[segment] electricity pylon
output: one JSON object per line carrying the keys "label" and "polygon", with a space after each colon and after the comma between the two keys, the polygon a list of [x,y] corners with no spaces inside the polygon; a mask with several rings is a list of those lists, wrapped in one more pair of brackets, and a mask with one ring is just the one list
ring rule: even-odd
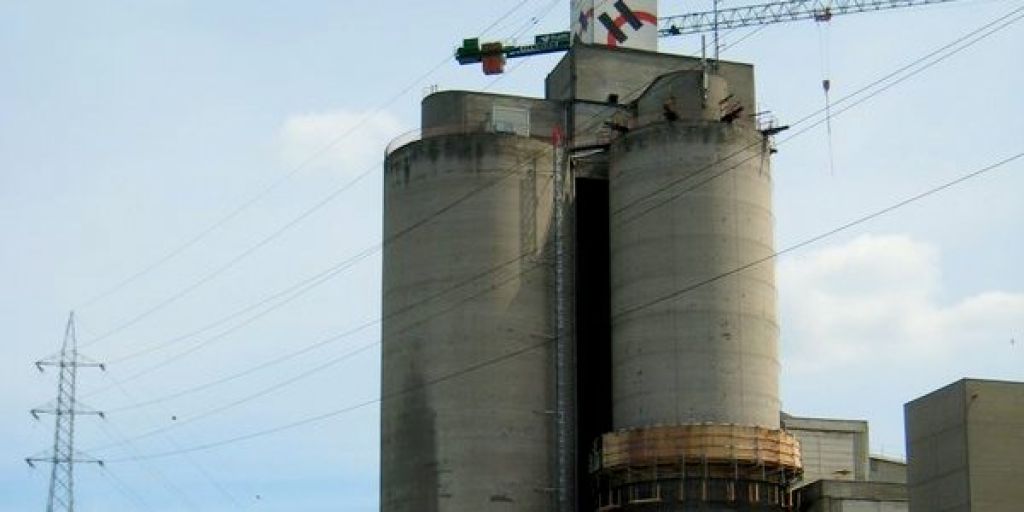
{"label": "electricity pylon", "polygon": [[33,417],[38,420],[41,414],[53,414],[55,418],[54,438],[52,450],[46,455],[26,458],[26,462],[33,467],[38,462],[51,464],[51,472],[46,512],[74,512],[74,490],[73,469],[75,464],[92,463],[102,465],[103,461],[84,456],[74,449],[75,417],[79,415],[93,415],[104,416],[102,412],[83,408],[76,402],[76,390],[77,368],[82,367],[97,367],[105,371],[105,365],[87,360],[79,356],[74,321],[74,312],[70,312],[60,353],[35,363],[41,373],[46,366],[58,367],[58,383],[56,403],[51,406],[36,408],[30,411]]}

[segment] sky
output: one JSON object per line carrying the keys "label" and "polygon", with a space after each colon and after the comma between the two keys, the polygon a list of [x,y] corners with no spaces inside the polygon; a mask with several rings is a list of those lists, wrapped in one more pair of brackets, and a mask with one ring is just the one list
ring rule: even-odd
{"label": "sky", "polygon": [[[27,412],[54,399],[55,376],[32,365],[57,351],[69,310],[76,311],[81,352],[108,368],[80,370],[79,399],[108,416],[78,418],[77,448],[108,461],[105,467],[76,466],[77,509],[171,511],[371,511],[377,508],[379,359],[378,332],[380,270],[381,160],[387,142],[417,127],[419,102],[428,90],[469,89],[542,96],[543,78],[560,56],[521,59],[498,79],[455,64],[449,55],[462,38],[482,33],[495,40],[567,29],[568,2],[546,0],[415,2],[206,2],[183,0],[68,2],[0,2],[0,489],[0,512],[44,509],[49,473],[22,460],[50,448],[53,419],[34,420]],[[903,457],[902,404],[962,377],[1024,380],[1024,274],[1021,270],[1024,158],[778,258],[784,409],[791,414],[870,420],[872,453]],[[830,139],[823,124],[781,143],[774,161],[776,244],[780,250],[1023,151],[1020,118],[1024,111],[1024,70],[1014,65],[1024,44],[1024,23],[1015,23],[832,118]],[[786,124],[823,108],[822,79],[830,79],[833,102],[886,75],[1020,6],[1020,2],[983,0],[836,18],[824,27],[809,21],[724,33],[725,58],[755,63],[759,104]],[[695,37],[662,39],[662,51],[693,54],[700,45]],[[329,417],[251,439],[228,441],[332,412]],[[682,13],[683,3],[662,1],[661,15]]]}

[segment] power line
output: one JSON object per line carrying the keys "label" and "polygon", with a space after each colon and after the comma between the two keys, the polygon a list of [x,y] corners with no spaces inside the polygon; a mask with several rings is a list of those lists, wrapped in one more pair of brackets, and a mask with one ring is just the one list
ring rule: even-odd
{"label": "power line", "polygon": [[552,0],[542,8],[538,9],[532,17],[524,23],[520,25],[518,29],[512,32],[518,37],[531,28],[539,24],[539,22],[547,16],[555,6],[564,3],[563,0]]}
{"label": "power line", "polygon": [[[315,151],[290,170],[222,217],[185,242],[121,281],[84,301],[77,309],[84,309],[112,295],[173,259],[213,233],[289,181],[312,163],[324,155],[365,124],[408,93],[417,85],[450,62],[452,57],[446,56],[427,71],[423,73],[372,111],[364,115],[349,128],[331,140],[326,145]],[[531,0],[521,0],[480,32],[485,34],[517,11]]]}
{"label": "power line", "polygon": [[[894,82],[893,85],[906,79],[965,49],[1020,20],[1020,16],[1013,18],[1014,16],[1024,12],[1024,6],[1020,6],[992,20],[940,47],[926,54],[921,56],[874,81],[835,101],[832,105],[839,105],[904,72],[931,58],[939,55],[944,51],[952,49],[950,53],[942,56]],[[802,123],[825,112],[826,108],[822,108],[806,116],[791,124],[794,126]],[[955,48],[958,44],[968,41],[964,46]],[[970,38],[982,34],[976,39],[969,42]],[[869,96],[874,96],[881,91],[875,91]],[[858,104],[866,100],[860,99],[854,104]],[[882,90],[886,89],[892,86],[887,84]],[[797,136],[793,134],[787,140]],[[991,28],[990,32],[982,33]],[[823,120],[814,125],[822,124]]]}
{"label": "power line", "polygon": [[[354,178],[329,194],[323,199],[272,233],[219,267],[204,275],[197,281],[166,298],[150,308],[123,322],[83,345],[90,346],[138,323],[147,317],[173,303],[214,279],[233,267],[242,260],[272,241],[323,207],[330,203],[357,183],[381,167],[382,162],[378,162],[365,170]],[[485,90],[515,71],[517,65],[501,76],[493,80],[486,86]],[[400,95],[404,95],[413,86],[409,86]],[[398,98],[395,97],[384,106],[389,105]],[[549,7],[546,12],[551,12]],[[346,135],[353,131],[349,130]]]}
{"label": "power line", "polygon": [[[119,359],[121,361],[140,356],[209,329],[245,312],[249,311],[297,288],[300,290],[285,300],[272,306],[213,338],[218,339],[232,332],[293,300],[307,291],[333,277],[341,271],[350,267],[359,261],[377,252],[388,244],[427,224],[482,192],[499,184],[506,179],[516,175],[517,171],[530,164],[532,160],[528,160],[507,170],[499,179],[483,185],[471,191],[427,216],[395,233],[391,237],[376,244],[316,275],[272,295],[255,304],[246,307],[191,333],[173,338]],[[535,158],[547,151],[538,151],[530,156]],[[95,342],[114,333],[108,333],[92,341]],[[151,369],[140,373],[136,376],[148,374]],[[171,359],[179,359],[184,354],[179,354]],[[135,321],[139,320],[147,314],[138,316]],[[192,289],[203,283],[196,283]],[[168,300],[174,300],[181,297],[173,297]],[[118,330],[128,326],[123,324]],[[199,346],[193,348],[198,351]]]}
{"label": "power line", "polygon": [[104,466],[101,474],[105,476],[115,490],[129,501],[133,502],[136,510],[153,510],[153,508],[142,496],[129,486],[120,478],[107,467]]}
{"label": "power line", "polygon": [[[213,478],[209,471],[190,455],[185,456],[189,462],[210,485],[225,498],[228,503],[236,509],[241,509],[241,506],[234,496],[229,493],[220,482]],[[105,374],[117,387],[123,394],[131,400],[135,400],[127,389],[118,381],[108,374]],[[169,442],[172,447],[181,449],[179,444],[171,435],[167,434],[163,437]],[[135,440],[130,440],[124,439],[119,445],[132,442]]]}
{"label": "power line", "polygon": [[[962,41],[984,29],[990,27],[1000,20],[996,20],[967,35],[957,39],[952,43],[946,45],[939,49],[927,55],[916,60],[910,64],[906,65],[891,73],[890,73],[868,85],[861,88],[836,102],[839,104],[853,97],[890,78],[897,75],[901,72],[910,68],[928,58],[935,55],[941,51],[949,48],[955,44]],[[655,205],[636,216],[627,220],[626,222],[633,220],[662,205],[682,195],[699,187],[729,171],[734,170],[739,164],[735,166],[727,168],[720,172],[678,193],[671,196],[664,201]],[[240,374],[236,374],[228,378],[223,379],[189,389],[182,392],[174,393],[156,400],[157,401],[161,401],[181,396],[195,390],[204,389],[216,384],[227,381],[266,367],[267,364],[245,371]],[[873,96],[879,94],[885,90],[906,79],[913,75],[908,75],[901,78],[897,81],[879,90],[873,92],[870,96],[863,98],[839,111],[837,115],[859,104]],[[691,179],[708,169],[738,154],[739,154],[739,151],[709,164],[695,174],[684,178],[687,180]],[[914,74],[915,74],[940,61],[951,56],[955,53],[965,48],[965,46],[955,50],[954,52],[947,54],[915,71]],[[789,140],[821,123],[821,120],[808,126],[783,141],[783,143]],[[184,354],[180,354],[165,362],[165,364],[171,362],[171,360],[177,359],[202,347],[201,346],[197,346]],[[819,110],[797,121],[798,124],[812,118],[821,111]],[[153,368],[139,373],[129,378],[129,379],[148,374]],[[289,358],[297,353],[293,353],[275,361],[271,361],[270,364]],[[976,43],[981,39],[991,34],[991,32],[984,35],[980,38],[970,42],[968,45]],[[307,350],[322,344],[321,342],[298,352],[303,353]],[[379,322],[379,320],[365,324],[360,328],[364,328]],[[380,248],[381,244],[379,244],[367,250],[375,252],[376,248]],[[223,335],[242,327],[239,325],[229,331],[221,334]],[[742,163],[758,155],[752,155],[752,156],[739,162]],[[678,180],[668,186],[673,186],[683,180]],[[591,116],[595,119],[601,116],[598,114]],[[995,31],[1005,27],[1005,23],[1004,25],[996,28]],[[518,167],[509,170],[509,172],[514,172]],[[660,190],[667,190],[669,187],[665,187]],[[145,404],[135,404],[135,406],[140,406]],[[296,298],[293,295],[289,300]],[[1009,14],[1008,16],[1014,14],[1015,11]],[[266,311],[260,314],[264,314],[270,311]],[[221,335],[219,335],[213,339],[221,337]],[[1005,16],[1000,18],[1005,20]],[[627,207],[623,207],[620,211]],[[130,406],[127,408],[131,408],[134,406]],[[162,364],[157,366],[164,366]],[[208,343],[211,340],[207,340]]]}
{"label": "power line", "polygon": [[189,285],[126,321],[125,321],[84,345],[92,345],[124,330],[138,323],[147,317],[173,303],[226,272],[244,259],[269,243],[331,202],[370,174],[375,167],[365,171],[339,188],[335,190],[296,217],[289,221],[267,236],[212,271],[205,274],[198,280]]}
{"label": "power line", "polygon": [[[132,460],[155,481],[165,488],[169,493],[174,495],[186,509],[195,511],[199,509],[191,497],[179,487],[173,483],[157,468],[149,465],[144,458],[133,458]],[[118,446],[125,446],[133,455],[133,457],[138,457],[140,453],[132,441],[120,434],[112,424],[101,423],[101,431],[109,438],[113,441],[118,442]]]}
{"label": "power line", "polygon": [[[417,221],[397,231],[383,241],[364,251],[356,257],[347,260],[338,265],[343,265],[367,257],[386,245],[431,222],[435,219],[454,209],[482,192],[498,185],[510,177],[515,176],[517,171],[532,163],[528,157],[523,163],[505,171],[496,179],[472,190]],[[530,155],[535,160],[543,151],[539,151]]]}
{"label": "power line", "polygon": [[[523,163],[505,171],[501,176],[494,180],[470,191],[432,213],[396,232],[385,240],[363,251],[355,257],[347,259],[336,266],[347,266],[376,252],[385,245],[392,242],[425,225],[471,199],[478,194],[499,184],[510,177],[515,176],[517,171],[530,164],[532,160],[528,159]],[[271,307],[244,322],[248,323],[282,305],[283,303]],[[149,374],[153,368],[132,376],[127,380]],[[530,156],[534,158],[539,157],[544,151],[540,151]],[[238,329],[241,325],[229,329],[230,332]],[[169,360],[157,366],[162,366],[171,362]],[[182,356],[178,355],[170,359],[176,360]],[[221,333],[217,338],[228,333]],[[378,319],[371,323],[379,322]],[[97,394],[97,391],[90,394]],[[198,350],[198,346],[193,349]]]}
{"label": "power line", "polygon": [[[372,405],[377,404],[384,400],[402,395],[431,385],[435,385],[484,368],[492,366],[542,347],[551,342],[549,339],[539,343],[531,344],[493,359],[486,360],[453,373],[448,374],[426,381],[422,385],[407,388],[380,398],[370,400],[332,411],[276,427],[255,432],[219,441],[177,450],[144,455],[140,458],[149,459],[159,458],[191,452],[205,450],[286,430],[313,423]],[[110,459],[110,462],[121,462],[129,460],[135,460],[135,458]]]}
{"label": "power line", "polygon": [[[531,0],[521,0],[510,9],[480,32],[481,36],[485,34],[493,29],[509,17],[515,12],[519,10],[522,6]],[[450,63],[451,56],[446,57]]]}
{"label": "power line", "polygon": [[[838,106],[934,57],[938,57],[920,67],[845,107],[834,113],[833,118],[892,87],[973,45],[1024,18],[1024,6],[1021,6],[930,52],[843,97],[831,104]],[[613,217],[647,200],[664,194],[673,187],[699,177],[704,171],[763,143],[759,141],[742,148],[701,168],[690,175],[673,180],[650,193],[639,196],[611,213]],[[736,167],[732,167],[677,193],[670,194],[668,198],[648,208],[621,221],[625,223],[635,220],[731,170]],[[825,122],[827,119],[820,119],[785,138],[779,144],[783,144]],[[823,107],[795,121],[789,126],[797,126],[825,112]],[[755,154],[737,162],[736,166],[759,156]],[[939,55],[951,49],[947,54]],[[962,46],[955,46],[966,41]]]}
{"label": "power line", "polygon": [[[223,324],[232,319],[259,308],[280,298],[286,297],[273,306],[270,310],[283,306],[307,292],[337,276],[343,271],[359,262],[379,249],[379,243],[299,282],[269,295],[257,302],[244,307],[201,327],[184,334],[173,337],[120,357],[111,359],[109,364],[116,364],[143,356],[170,346],[179,341],[194,337]],[[219,338],[236,330],[250,323],[270,311],[268,310],[252,316],[228,330],[217,335],[214,339]]]}
{"label": "power line", "polygon": [[[794,250],[794,248],[790,248],[792,249],[787,249],[786,252],[792,250]],[[851,105],[850,107],[851,109],[853,105]],[[918,199],[920,199],[919,197]]]}
{"label": "power line", "polygon": [[[283,358],[278,359],[250,369],[226,378],[178,392],[141,404],[135,404],[125,408],[132,408],[138,406],[142,406],[150,403],[167,400],[178,397],[191,392],[209,388],[217,384],[243,376],[281,361],[293,357],[298,354],[294,352],[291,354],[287,355]],[[856,95],[885,80],[886,79],[896,75],[899,71],[907,69],[924,59],[922,58],[909,65],[905,66],[894,72],[887,75],[881,79],[877,80],[871,84],[862,88],[850,95],[842,99],[838,103],[844,101],[855,95]],[[646,211],[641,213],[641,215],[669,201],[685,192],[690,191],[727,172],[736,168],[735,165],[734,167],[728,168],[717,174],[712,176],[709,178],[682,192],[671,197],[665,201],[657,205]],[[896,82],[888,85],[884,88],[873,92],[872,95],[867,98],[862,98],[853,104],[846,107],[840,113],[853,107],[871,97],[878,94],[899,82],[908,78],[912,75],[907,75]],[[947,58],[952,55],[952,53],[944,56],[937,60],[930,63],[914,72],[915,74],[938,62],[940,60]],[[807,127],[791,137],[787,138],[786,141],[790,140],[797,135],[804,132],[820,123],[820,121]],[[324,343],[321,342],[301,350],[297,353],[303,353]],[[813,117],[814,113],[802,119],[797,122],[802,122]],[[721,159],[706,166],[710,167],[718,163],[721,163]],[[954,42],[958,42],[964,40],[968,36],[964,36]],[[363,327],[379,322],[379,320],[364,325]],[[943,47],[944,49],[950,47],[953,43],[950,44]],[[136,375],[140,376],[149,372],[147,371]],[[975,43],[982,38],[970,42],[969,44]],[[935,55],[938,52],[932,52],[929,56]],[[991,34],[991,33],[981,36],[984,38]],[[955,51],[960,51],[965,47],[961,47]],[[982,28],[984,28],[992,25],[991,23]],[[999,26],[996,30],[1003,28]],[[726,159],[731,157],[733,155],[729,155]],[[976,31],[971,34],[977,33],[979,31]],[[197,346],[195,349],[201,348]],[[189,353],[195,350],[190,350]],[[513,168],[510,172],[515,170]],[[697,173],[704,171],[702,170]]]}
{"label": "power line", "polygon": [[[248,402],[277,391],[307,377],[320,372],[375,347],[380,342],[374,342],[362,346],[356,349],[324,362],[299,374],[279,382],[274,383],[257,391],[223,405],[219,405],[199,414],[188,417],[177,418],[174,422],[163,427],[156,428],[130,438],[134,442],[173,430],[215,415],[223,413]],[[115,443],[110,445],[104,445],[93,448],[93,450],[105,450],[121,443]]]}
{"label": "power line", "polygon": [[[361,118],[351,127],[314,152],[289,171],[227,214],[178,247],[174,249],[142,269],[119,282],[110,288],[92,297],[79,306],[80,309],[87,307],[115,293],[190,248],[294,177],[311,163],[325,154],[367,122],[378,115],[400,98],[404,96],[425,79],[450,62],[450,55],[440,61],[374,110]],[[521,0],[491,24],[481,32],[486,33],[519,9],[530,0]]]}
{"label": "power line", "polygon": [[[375,253],[389,241],[384,241],[365,249],[356,255],[333,266],[290,287],[196,330],[157,344],[153,347],[135,352],[112,361],[116,363],[144,355],[180,340],[188,338],[222,324],[228,320],[258,307],[295,288],[300,288],[311,282],[310,286],[296,295],[299,295],[337,275],[337,271],[342,270]],[[158,310],[175,301],[214,278],[220,273],[226,270],[255,250],[269,242],[278,235],[302,219],[300,218],[285,226],[261,242],[177,294],[172,296],[134,318],[95,338],[85,345],[90,345],[110,336],[134,324]],[[361,179],[379,167],[378,163],[359,175],[353,182]],[[603,118],[601,113],[597,113],[588,120],[600,122]],[[507,73],[489,83],[487,88],[508,75]],[[334,197],[330,197],[312,209],[316,210]],[[509,170],[510,176],[522,166],[518,166]],[[299,217],[304,217],[313,211],[308,211]],[[474,192],[478,192],[490,187],[484,187]],[[510,72],[517,68],[513,67]]]}
{"label": "power line", "polygon": [[[89,346],[121,331],[137,323],[150,315],[183,297],[195,289],[200,287],[232,267],[247,256],[289,229],[309,215],[334,199],[336,195],[345,190],[339,190],[332,194],[309,210],[305,211],[297,218],[244,252],[212,272],[207,274],[203,278],[147,310],[88,342],[83,346]],[[527,24],[520,32],[524,31],[530,27],[539,23],[540,19],[548,15],[557,2],[552,0],[547,7]],[[347,189],[379,168],[379,162],[364,171],[348,184],[344,185],[343,189]],[[515,66],[506,73],[500,76],[488,84],[483,90],[487,90],[520,66]],[[362,253],[360,259],[376,252],[373,246]],[[145,350],[119,359],[126,360],[150,351]],[[736,44],[757,32],[755,31],[727,46],[723,50]],[[591,121],[600,121],[601,113],[591,116]],[[192,337],[192,333],[178,338]],[[353,262],[345,261],[338,265],[343,265]],[[375,248],[382,247],[378,244]],[[219,321],[214,324],[223,323]],[[506,13],[506,17],[511,13]],[[203,328],[199,332],[207,329]]]}
{"label": "power line", "polygon": [[[762,258],[696,283],[687,286],[653,300],[629,308],[621,312],[613,318],[645,309],[774,259],[899,209],[957,185],[986,174],[1024,156],[1024,152],[1020,152],[997,162],[932,188],[891,205],[851,221]],[[551,339],[546,339],[540,343],[527,345],[494,358],[487,359],[453,372],[429,380],[419,385],[407,387],[380,397],[275,427],[256,431],[247,434],[177,450],[153,453],[139,457],[145,459],[160,458],[197,451],[202,451],[279,432],[317,422],[348,412],[369,406],[438,384],[503,362],[551,343]],[[110,462],[121,462],[135,458],[109,459]]]}
{"label": "power line", "polygon": [[[380,341],[376,340],[320,364],[313,368],[279,382],[267,386],[262,389],[231,402],[214,407],[205,412],[174,423],[165,427],[157,428],[131,438],[134,442],[221,413],[248,402],[277,391],[300,380],[327,369],[379,345]],[[444,309],[435,312],[418,321],[412,322],[393,334],[397,335],[407,332],[420,325],[452,311],[463,304],[477,299],[523,277],[533,271],[544,268],[546,262],[542,261],[530,266],[503,279],[497,280],[488,287],[449,305]],[[93,450],[103,450],[115,445],[104,445],[93,448]],[[421,301],[410,306],[418,306],[423,305]]]}
{"label": "power line", "polygon": [[[524,253],[518,257],[494,267],[421,300],[406,306],[374,320],[365,322],[340,333],[331,336],[281,356],[269,360],[236,373],[208,382],[155,398],[116,408],[110,409],[111,413],[121,412],[166,401],[210,388],[248,375],[272,366],[282,363],[326,345],[348,337],[371,327],[379,324],[385,320],[395,318],[425,304],[439,298],[522,260],[531,253]],[[147,375],[171,362],[182,354],[151,367],[132,376]]]}
{"label": "power line", "polygon": [[797,250],[879,217],[947,189],[1001,167],[1024,156],[1024,152],[1020,152],[990,165],[952,180],[886,207],[848,222],[844,224],[773,253],[764,257],[728,271],[698,282],[651,300],[625,309],[612,317],[614,319],[655,305],[680,296],[696,289],[773,260],[783,255]]}
{"label": "power line", "polygon": [[[407,93],[416,85],[446,64],[451,59],[445,58],[415,80],[372,112],[365,115],[349,128],[310,155],[293,168],[232,210],[225,216],[216,221],[182,244],[143,268],[104,291],[87,300],[79,306],[81,310],[115,293],[184,252],[242,213],[290,180],[315,161],[332,149],[366,123]],[[352,181],[357,182],[365,176],[362,174]],[[350,183],[342,188],[347,188],[355,183]],[[109,333],[99,338],[110,335]]]}
{"label": "power line", "polygon": [[[798,248],[787,248],[786,250],[776,254],[775,256],[777,256],[785,252],[797,249]],[[186,452],[194,452],[195,450],[188,449]],[[385,397],[381,397],[379,400],[379,401],[385,399]],[[738,269],[735,271],[740,271],[743,269]],[[181,450],[179,446],[177,450]],[[719,279],[724,279],[724,274],[723,277]],[[811,126],[817,126],[817,124],[813,125]],[[814,243],[812,242],[808,242],[808,244],[810,243]],[[668,298],[664,299],[667,300],[668,300]],[[1019,157],[1020,155],[1016,156]],[[952,184],[948,185],[951,186]],[[785,139],[788,140],[788,139],[789,138]],[[341,411],[344,412],[346,411]],[[247,437],[250,438],[252,437]]]}

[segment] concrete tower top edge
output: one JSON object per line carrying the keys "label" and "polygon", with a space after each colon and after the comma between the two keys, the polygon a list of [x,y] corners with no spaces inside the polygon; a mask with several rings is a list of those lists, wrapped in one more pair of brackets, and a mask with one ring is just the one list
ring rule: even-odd
{"label": "concrete tower top edge", "polygon": [[538,98],[464,91],[446,91],[428,95],[422,102],[421,124],[423,137],[444,134],[491,133],[505,133],[537,138],[550,138],[556,127],[564,124],[564,108],[561,103]]}
{"label": "concrete tower top edge", "polygon": [[965,377],[912,400],[906,403],[904,408],[907,410],[918,406],[940,396],[953,393],[980,385],[985,386],[1002,387],[1006,389],[1019,389],[1021,384],[1018,382],[994,379],[985,379]]}
{"label": "concrete tower top edge", "polygon": [[[720,96],[728,95],[730,104],[741,105],[744,118],[757,111],[753,66],[747,63],[719,62],[708,76],[703,73],[707,63],[698,58],[636,49],[577,44],[571,48],[546,78],[546,94],[544,98],[520,96],[499,93],[458,90],[434,92],[422,100],[421,130],[392,142],[387,153],[412,141],[437,135],[479,133],[507,133],[548,140],[561,131],[579,147],[609,142],[610,136],[594,129],[609,119],[613,124],[623,105],[637,104],[632,115],[647,113],[630,123],[636,127],[647,118],[655,120],[661,117],[663,103],[674,103],[680,119],[718,120],[721,116],[719,105]],[[685,92],[702,81],[706,93],[703,102]]]}
{"label": "concrete tower top edge", "polygon": [[[638,98],[657,77],[673,72],[704,69],[706,63],[698,57],[627,48],[613,48],[597,45],[575,44],[549,74],[545,81],[545,97],[551,100],[607,102],[612,95],[621,103],[628,103]],[[754,83],[754,66],[749,63],[718,61],[713,72],[725,79],[730,85],[731,92],[744,104],[756,109],[756,93]]]}

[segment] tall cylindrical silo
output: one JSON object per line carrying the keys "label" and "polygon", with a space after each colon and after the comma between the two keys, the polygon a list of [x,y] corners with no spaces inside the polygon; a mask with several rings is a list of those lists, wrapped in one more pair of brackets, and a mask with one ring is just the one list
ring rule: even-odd
{"label": "tall cylindrical silo", "polygon": [[[779,371],[774,266],[770,261],[709,283],[704,282],[773,255],[771,181],[767,158],[761,153],[760,135],[750,127],[711,121],[653,123],[627,134],[614,147],[610,177],[612,313],[614,427],[631,428],[662,424],[723,423],[779,428]],[[718,165],[716,160],[735,154]],[[676,297],[670,295],[694,287]]]}
{"label": "tall cylindrical silo", "polygon": [[743,109],[753,112],[753,105],[737,105],[723,78],[693,70],[661,77],[636,104],[634,125],[611,145],[609,163],[611,314],[613,432],[603,437],[602,461],[606,466],[607,499],[620,502],[628,510],[648,510],[642,504],[671,502],[675,505],[657,510],[782,510],[787,474],[799,469],[798,447],[792,437],[779,430],[779,366],[773,255],[773,224],[767,143]]}
{"label": "tall cylindrical silo", "polygon": [[383,512],[548,510],[551,506],[553,428],[549,413],[553,403],[552,343],[554,302],[549,234],[552,215],[552,150],[549,142],[521,135],[480,132],[430,136],[397,149],[386,158],[384,175],[383,350],[381,425],[381,508]]}

